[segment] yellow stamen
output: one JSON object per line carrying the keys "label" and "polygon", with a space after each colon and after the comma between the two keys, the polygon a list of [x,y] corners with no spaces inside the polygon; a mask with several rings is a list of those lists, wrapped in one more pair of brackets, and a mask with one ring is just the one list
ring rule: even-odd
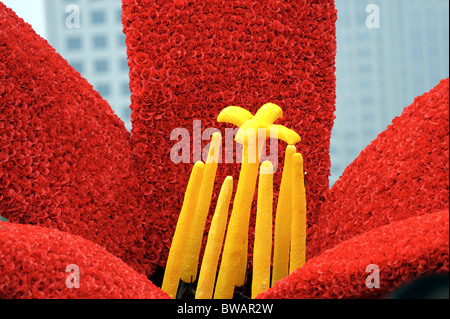
{"label": "yellow stamen", "polygon": [[266,103],[257,111],[254,117],[261,121],[262,122],[269,124],[273,123],[277,120],[283,117],[283,113],[282,109],[278,105],[271,103]]}
{"label": "yellow stamen", "polygon": [[293,189],[292,198],[292,209],[293,213],[292,216],[291,241],[290,264],[289,274],[290,274],[304,265],[306,256],[306,197],[304,185],[303,156],[299,153],[293,155],[293,163],[292,161],[293,170],[292,191]]}
{"label": "yellow stamen", "polygon": [[[258,172],[259,162],[263,143],[259,141],[261,128],[266,138],[273,137],[271,132],[279,133],[279,137],[290,144],[294,144],[300,141],[300,136],[293,131],[278,125],[273,124],[276,120],[282,117],[283,113],[280,107],[272,103],[267,103],[260,108],[254,116],[246,110],[235,106],[225,108],[218,116],[218,122],[230,122],[240,127],[236,135],[235,140],[239,143],[244,144],[244,160],[242,164],[233,209],[226,236],[224,249],[221,266],[219,272],[214,298],[232,298],[235,283],[240,283],[241,279],[246,277],[239,275],[239,264],[243,265],[244,259],[240,258],[245,255],[242,248],[248,240],[248,229],[251,206],[254,194]],[[253,147],[253,152],[249,151],[249,145]]]}
{"label": "yellow stamen", "polygon": [[190,177],[186,191],[182,208],[177,222],[177,226],[174,235],[169,253],[162,286],[162,290],[174,298],[177,292],[182,269],[182,262],[184,259],[186,249],[187,239],[190,233],[199,195],[199,186],[203,178],[204,166],[203,162],[197,162],[194,166]]}
{"label": "yellow stamen", "polygon": [[256,131],[259,129],[268,129],[277,119],[281,118],[283,114],[282,110],[279,106],[272,103],[267,103],[262,106],[256,113],[254,117],[241,125],[236,135],[236,141],[240,142],[239,141],[243,139],[242,137],[249,128],[253,129]]}
{"label": "yellow stamen", "polygon": [[206,162],[197,205],[191,231],[187,245],[181,279],[185,282],[189,283],[196,280],[199,262],[199,258],[202,242],[206,219],[209,211],[214,184],[219,158],[219,153],[222,142],[222,138],[221,133],[217,132],[213,134],[208,157]]}
{"label": "yellow stamen", "polygon": [[279,195],[278,199],[275,224],[274,251],[272,285],[276,282],[287,276],[289,272],[289,253],[291,237],[292,202],[292,162],[293,156],[296,152],[296,147],[292,145],[287,145],[285,156],[285,161],[283,169]]}
{"label": "yellow stamen", "polygon": [[270,130],[276,130],[277,134],[277,138],[284,141],[289,145],[294,145],[300,142],[301,141],[301,137],[294,131],[285,127],[280,125],[273,124],[268,127],[267,131],[267,135],[271,136]]}
{"label": "yellow stamen", "polygon": [[260,293],[266,290],[270,287],[271,247],[272,249],[272,214],[273,192],[273,164],[269,161],[265,161],[261,166],[258,189],[257,210],[253,259],[252,299],[254,298]]}
{"label": "yellow stamen", "polygon": [[213,295],[214,285],[216,277],[218,262],[223,243],[229,208],[229,204],[231,199],[233,187],[233,178],[229,175],[225,180],[221,188],[218,199],[217,204],[210,228],[206,246],[199,277],[195,299],[211,299]]}
{"label": "yellow stamen", "polygon": [[247,242],[250,213],[256,185],[259,163],[259,159],[256,160],[256,163],[248,163],[248,140],[244,145],[244,159],[242,164],[232,212],[230,219],[226,236],[224,249],[220,268],[214,295],[214,299],[230,299],[233,297],[234,289],[242,253],[242,246]]}
{"label": "yellow stamen", "polygon": [[236,287],[240,287],[244,286],[246,279],[247,272],[248,256],[248,236],[246,236],[246,241],[244,245],[242,246],[242,250],[240,258],[239,266],[236,279],[235,286]]}
{"label": "yellow stamen", "polygon": [[217,119],[218,122],[226,122],[231,123],[239,127],[241,127],[244,123],[253,118],[253,115],[247,110],[240,107],[234,106],[230,106],[225,108],[220,112],[220,113]]}

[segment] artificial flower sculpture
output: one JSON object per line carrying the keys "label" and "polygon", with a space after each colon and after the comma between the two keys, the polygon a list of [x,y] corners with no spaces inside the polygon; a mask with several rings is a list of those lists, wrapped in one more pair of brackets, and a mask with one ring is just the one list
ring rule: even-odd
{"label": "artificial flower sculpture", "polygon": [[[305,181],[308,209],[307,257],[304,266],[276,283],[258,298],[355,298],[380,297],[402,284],[423,275],[448,271],[449,80],[444,80],[432,90],[417,99],[358,156],[332,188],[328,190],[329,160],[329,141],[334,115],[335,11],[333,1],[182,1],[123,1],[123,23],[127,39],[132,97],[132,137],[106,103],[80,75],[26,24],[0,2],[0,215],[9,220],[0,224],[0,298],[169,298],[167,294],[151,282],[165,266],[192,163],[175,164],[170,161],[170,134],[176,126],[194,132],[199,129],[193,121],[199,118],[203,127],[213,127],[220,110],[229,105],[239,105],[253,112],[268,101],[284,106],[285,116],[280,123],[294,129],[303,139],[298,145],[305,159]],[[378,265],[381,287],[370,289],[365,284],[368,265]],[[217,177],[223,179],[240,165],[218,165]],[[252,266],[254,219],[252,215],[249,236],[249,272]],[[274,194],[276,197],[282,173],[280,168],[274,176]],[[209,137],[193,141],[192,151],[209,141]],[[211,201],[216,202],[219,191],[215,186]],[[216,125],[222,132],[226,125]],[[205,226],[210,226],[211,214]]]}

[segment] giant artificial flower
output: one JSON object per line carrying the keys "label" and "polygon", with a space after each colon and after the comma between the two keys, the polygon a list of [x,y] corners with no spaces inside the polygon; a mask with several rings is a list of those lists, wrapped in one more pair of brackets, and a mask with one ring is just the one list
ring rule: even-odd
{"label": "giant artificial flower", "polygon": [[[223,131],[226,125],[214,123],[219,111],[229,105],[239,105],[252,111],[268,101],[281,105],[286,112],[282,122],[303,136],[299,147],[305,159],[308,224],[307,260],[305,265],[258,297],[265,298],[339,298],[378,297],[408,281],[427,274],[448,271],[449,82],[445,79],[431,91],[418,98],[358,156],[332,188],[327,187],[330,165],[329,143],[334,116],[335,92],[334,64],[336,11],[332,1],[191,1],[123,0],[123,22],[129,57],[132,119],[132,135],[90,84],[25,23],[0,2],[0,214],[9,221],[0,223],[0,298],[161,298],[169,297],[151,282],[164,268],[192,163],[211,135],[201,138],[202,128],[214,127]],[[170,138],[174,128],[184,128],[193,135],[189,163],[174,164],[169,157],[170,149],[177,141]],[[369,289],[365,284],[367,265],[378,265],[380,273],[380,289]],[[70,289],[67,280],[71,265],[77,265],[81,274],[80,289]],[[217,180],[236,171],[239,164],[219,165]],[[251,262],[254,221],[251,217],[249,256]],[[279,171],[274,177],[275,191],[280,184]],[[219,193],[215,187],[213,203]]]}

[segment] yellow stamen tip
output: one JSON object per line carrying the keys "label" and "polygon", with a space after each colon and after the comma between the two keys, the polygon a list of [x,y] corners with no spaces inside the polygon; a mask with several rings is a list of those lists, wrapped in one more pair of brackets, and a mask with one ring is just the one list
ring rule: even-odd
{"label": "yellow stamen tip", "polygon": [[281,118],[282,118],[283,114],[282,108],[277,105],[272,103],[268,103],[266,104],[265,104],[259,109],[255,115],[255,118],[258,118],[261,122],[270,123],[270,124]]}
{"label": "yellow stamen tip", "polygon": [[234,106],[229,106],[222,110],[219,114],[217,120],[219,122],[226,122],[231,123],[239,127],[240,127],[246,122],[252,119],[253,115],[247,110],[240,107]]}
{"label": "yellow stamen tip", "polygon": [[271,137],[272,138],[276,138],[284,141],[288,144],[290,145],[294,145],[300,142],[301,141],[301,137],[294,131],[283,126],[279,125],[273,125],[275,124],[271,125],[266,129],[268,130],[267,135]]}

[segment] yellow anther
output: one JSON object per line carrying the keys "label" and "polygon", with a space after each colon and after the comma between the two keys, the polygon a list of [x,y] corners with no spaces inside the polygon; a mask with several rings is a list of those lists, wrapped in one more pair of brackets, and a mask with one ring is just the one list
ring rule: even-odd
{"label": "yellow anther", "polygon": [[272,241],[272,216],[273,194],[273,165],[269,160],[261,164],[258,189],[257,206],[257,211],[255,231],[254,251],[253,256],[253,268],[252,291],[252,298],[254,298],[260,293],[269,288],[270,282],[271,255]]}
{"label": "yellow anther", "polygon": [[253,115],[247,110],[237,106],[229,106],[222,110],[219,115],[217,119],[218,122],[225,122],[233,124],[239,127],[240,127],[246,122],[252,119]]}
{"label": "yellow anther", "polygon": [[285,142],[289,145],[294,145],[300,142],[301,141],[301,137],[294,131],[283,126],[274,124],[269,126],[266,135],[272,138],[276,138]]}
{"label": "yellow anther", "polygon": [[291,235],[292,211],[292,197],[293,193],[292,186],[292,162],[294,154],[296,154],[296,147],[292,145],[288,145],[285,154],[285,160],[282,175],[276,213],[275,227],[274,246],[273,271],[272,278],[272,285],[289,274],[289,259]]}
{"label": "yellow anther", "polygon": [[196,280],[200,252],[202,244],[202,240],[206,221],[210,206],[219,159],[220,149],[222,142],[222,138],[221,133],[217,132],[212,135],[212,140],[210,146],[210,150],[204,167],[204,171],[198,197],[198,201],[192,223],[190,234],[187,239],[187,243],[183,268],[181,275],[182,280],[189,283]]}
{"label": "yellow anther", "polygon": [[303,158],[300,153],[293,154],[292,165],[292,169],[293,173],[292,178],[292,217],[290,261],[290,268],[289,272],[290,274],[304,265],[306,256],[306,196],[304,184]]}
{"label": "yellow anther", "polygon": [[180,261],[184,260],[187,242],[186,238],[188,238],[190,234],[199,196],[199,189],[198,185],[200,185],[203,177],[204,169],[204,162],[197,162],[194,166],[188,183],[182,208],[177,222],[177,226],[174,235],[169,253],[162,286],[162,290],[168,294],[173,298],[175,298],[177,291],[183,265]]}
{"label": "yellow anther", "polygon": [[223,183],[218,197],[217,204],[210,228],[199,277],[196,293],[196,299],[209,299],[213,297],[214,284],[216,279],[217,267],[223,242],[226,227],[230,201],[232,196],[233,184],[233,178],[229,175]]}
{"label": "yellow anther", "polygon": [[[271,103],[266,103],[256,113],[254,116],[248,111],[240,107],[232,106],[228,107],[221,111],[218,117],[218,122],[228,122],[234,124],[240,128],[237,133],[235,139],[239,144],[244,144],[244,136],[253,136],[258,140],[260,129],[264,129],[265,138],[269,138],[271,137],[280,139],[291,145],[298,143],[301,139],[299,135],[294,131],[280,125],[272,124],[283,116],[283,111],[278,105]],[[277,136],[273,136],[273,134],[277,134]]]}
{"label": "yellow anther", "polygon": [[272,124],[283,116],[283,112],[281,108],[277,105],[272,103],[267,103],[262,106],[257,112],[254,117],[260,121],[261,123],[265,123],[268,125]]}

